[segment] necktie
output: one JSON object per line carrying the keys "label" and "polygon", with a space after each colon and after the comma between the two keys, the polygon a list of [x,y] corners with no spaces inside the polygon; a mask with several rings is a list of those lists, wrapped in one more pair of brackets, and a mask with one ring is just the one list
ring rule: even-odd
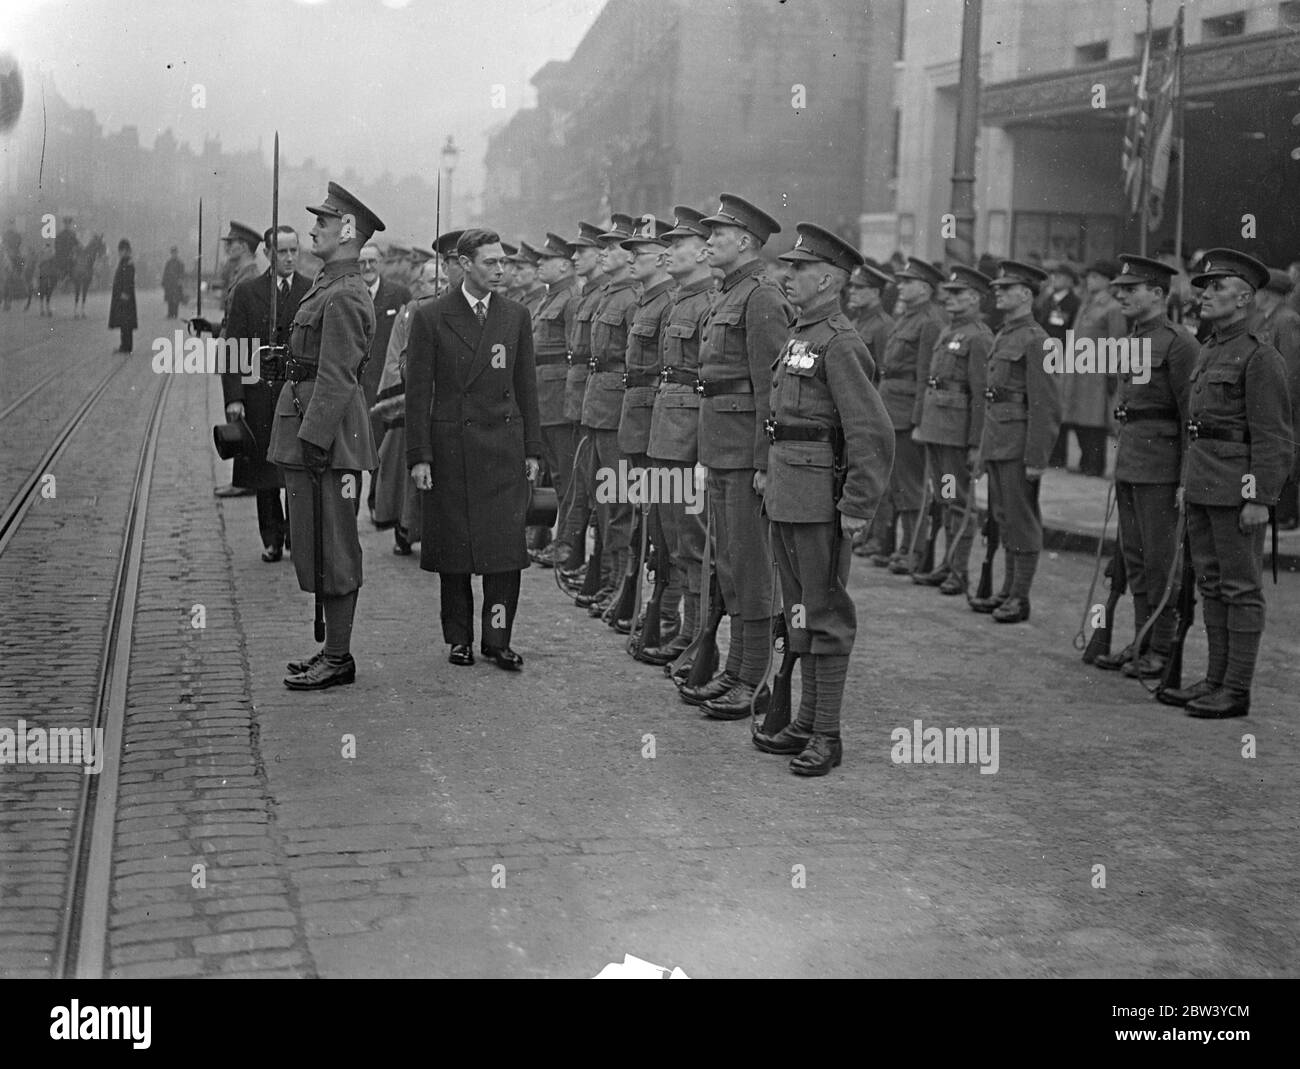
{"label": "necktie", "polygon": [[475,302],[475,315],[481,327],[484,323],[486,318],[486,309],[483,301],[480,300]]}

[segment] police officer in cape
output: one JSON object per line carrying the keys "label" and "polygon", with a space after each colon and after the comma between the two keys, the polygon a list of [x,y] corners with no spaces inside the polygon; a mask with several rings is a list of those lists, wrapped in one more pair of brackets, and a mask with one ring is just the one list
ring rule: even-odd
{"label": "police officer in cape", "polygon": [[942,506],[948,558],[931,572],[913,574],[913,583],[938,588],[943,595],[966,594],[968,585],[968,563],[975,532],[970,474],[983,432],[986,366],[994,335],[980,315],[981,300],[991,291],[991,280],[974,268],[956,264],[941,286],[950,323],[939,335],[929,359],[926,388],[917,395],[912,418],[912,438],[924,447],[933,497]]}
{"label": "police officer in cape", "polygon": [[[315,575],[321,574],[325,633],[324,647],[310,658],[289,664],[285,685],[294,690],[313,690],[355,682],[356,666],[349,647],[358,591],[362,583],[362,557],[357,525],[362,470],[375,470],[377,455],[360,377],[375,331],[375,311],[358,263],[359,252],[374,232],[385,229],[381,220],[348,190],[331,181],[323,204],[306,209],[316,217],[310,233],[313,253],[323,265],[294,315],[285,370],[286,383],[278,398],[268,458],[281,467],[288,494],[290,525],[294,537],[293,560],[301,590],[315,592]],[[318,539],[313,506],[313,492],[318,492],[321,526]],[[318,540],[323,553],[318,569],[315,556]]]}
{"label": "police officer in cape", "polygon": [[799,316],[773,367],[766,433],[770,442],[764,498],[791,649],[800,659],[801,692],[797,716],[776,735],[755,733],[753,743],[764,752],[792,755],[791,771],[802,776],[823,776],[843,761],[840,715],[849,659],[856,636],[856,607],[846,588],[851,561],[851,537],[867,526],[887,489],[896,440],[888,409],[872,383],[873,362],[865,343],[839,308],[839,296],[851,272],[864,261],[852,246],[820,226],[800,221],[795,248],[779,258],[794,265],[784,287]]}
{"label": "police officer in cape", "polygon": [[1150,345],[1149,373],[1142,384],[1134,381],[1133,371],[1120,373],[1114,414],[1119,427],[1115,477],[1119,538],[1129,590],[1133,598],[1135,633],[1140,633],[1168,587],[1166,606],[1150,629],[1149,649],[1139,651],[1132,642],[1117,653],[1099,655],[1094,664],[1105,670],[1121,669],[1131,678],[1159,678],[1163,673],[1173,645],[1181,574],[1173,573],[1178,518],[1177,491],[1181,474],[1191,375],[1200,349],[1187,329],[1170,321],[1166,312],[1175,269],[1159,260],[1125,253],[1119,257],[1123,268],[1110,282],[1126,318],[1130,321],[1130,345]]}
{"label": "police officer in cape", "polygon": [[1218,247],[1206,253],[1192,285],[1203,288],[1199,299],[1201,320],[1213,325],[1192,376],[1181,491],[1192,560],[1201,597],[1209,650],[1206,677],[1187,688],[1159,692],[1161,702],[1186,708],[1188,715],[1200,718],[1224,718],[1248,715],[1251,686],[1265,620],[1262,574],[1265,529],[1292,463],[1294,441],[1285,363],[1277,350],[1248,327],[1256,292],[1269,282],[1268,268],[1247,254]]}
{"label": "police officer in cape", "polygon": [[996,335],[987,366],[986,406],[980,449],[971,475],[974,479],[987,470],[989,506],[998,525],[1007,556],[1007,569],[1003,591],[986,599],[976,598],[969,603],[974,612],[990,613],[999,624],[1026,621],[1030,613],[1029,594],[1043,544],[1039,488],[1061,421],[1060,392],[1044,364],[1046,333],[1033,317],[1033,303],[1047,276],[1039,267],[1004,259],[998,277],[992,281],[998,310],[1003,313],[1002,325]]}

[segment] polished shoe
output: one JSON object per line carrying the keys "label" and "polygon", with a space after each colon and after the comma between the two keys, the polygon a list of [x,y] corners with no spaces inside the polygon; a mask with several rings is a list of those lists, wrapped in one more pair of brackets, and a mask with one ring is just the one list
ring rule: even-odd
{"label": "polished shoe", "polygon": [[967,577],[951,570],[948,575],[943,581],[939,588],[939,593],[946,596],[965,595],[968,590],[968,581]]}
{"label": "polished shoe", "polygon": [[1010,597],[991,613],[995,621],[1001,623],[1015,623],[1027,620],[1030,615],[1030,603],[1028,598]]}
{"label": "polished shoe", "polygon": [[751,703],[755,693],[755,686],[738,681],[725,693],[715,698],[702,703],[701,707],[709,718],[721,720],[738,720],[752,715]]}
{"label": "polished shoe", "polygon": [[971,598],[968,606],[975,612],[985,614],[993,613],[998,608],[1007,600],[1007,595],[998,594],[983,598]]}
{"label": "polished shoe", "polygon": [[740,681],[725,670],[718,675],[698,686],[683,686],[679,691],[682,700],[691,705],[699,706],[724,694]]}
{"label": "polished shoe", "polygon": [[214,490],[214,496],[221,498],[227,498],[240,497],[254,495],[257,491],[250,489],[229,485]]}
{"label": "polished shoe", "polygon": [[751,737],[754,745],[763,752],[782,755],[794,755],[802,753],[813,736],[812,731],[792,722],[773,735],[757,732]]}
{"label": "polished shoe", "polygon": [[501,669],[511,671],[519,671],[524,663],[523,658],[509,647],[490,647],[482,644],[480,652],[486,658],[492,661]]}
{"label": "polished shoe", "polygon": [[449,654],[449,663],[459,666],[471,666],[476,662],[470,644],[453,644]]}
{"label": "polished shoe", "polygon": [[1220,689],[1221,684],[1211,683],[1206,678],[1185,688],[1159,688],[1156,693],[1157,700],[1164,704],[1177,707],[1184,707],[1190,702],[1207,696]]}
{"label": "polished shoe", "polygon": [[356,675],[356,663],[349,654],[341,664],[335,664],[324,656],[301,673],[286,677],[283,681],[287,688],[295,690],[315,690],[354,683]]}
{"label": "polished shoe", "polygon": [[286,668],[291,675],[297,675],[306,671],[325,656],[323,648],[310,657],[306,659],[288,662]]}
{"label": "polished shoe", "polygon": [[805,776],[823,776],[842,763],[843,748],[840,737],[821,734],[814,734],[800,754],[792,758],[789,767],[794,774]]}
{"label": "polished shoe", "polygon": [[941,587],[947,580],[952,571],[947,566],[941,566],[933,571],[926,573],[913,573],[911,578],[914,584],[930,587]]}
{"label": "polished shoe", "polygon": [[1121,670],[1136,656],[1136,648],[1131,642],[1117,653],[1100,655],[1095,658],[1094,665],[1101,669],[1111,671]]}
{"label": "polished shoe", "polygon": [[282,547],[265,547],[261,555],[261,560],[266,563],[272,563],[279,562],[283,556],[283,551]]}
{"label": "polished shoe", "polygon": [[1188,702],[1186,706],[1187,715],[1195,718],[1220,719],[1244,716],[1249,715],[1250,701],[1250,692],[1222,685],[1212,693]]}
{"label": "polished shoe", "polygon": [[1158,678],[1163,675],[1167,664],[1167,657],[1153,651],[1149,651],[1136,658],[1131,660],[1123,666],[1122,671],[1126,677],[1138,679],[1147,679]]}

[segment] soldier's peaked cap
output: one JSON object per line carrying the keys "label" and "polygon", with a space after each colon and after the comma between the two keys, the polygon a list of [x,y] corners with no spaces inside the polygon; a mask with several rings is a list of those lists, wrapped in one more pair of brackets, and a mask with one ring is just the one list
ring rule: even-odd
{"label": "soldier's peaked cap", "polygon": [[604,232],[603,228],[585,221],[579,221],[579,237],[571,240],[569,244],[576,249],[582,247],[600,248],[601,244],[599,239]]}
{"label": "soldier's peaked cap", "polygon": [[796,226],[797,240],[792,250],[779,256],[779,260],[790,262],[824,262],[840,268],[849,273],[863,264],[863,257],[851,244],[828,230],[810,222],[798,222]]}
{"label": "soldier's peaked cap", "polygon": [[893,280],[890,275],[868,263],[864,262],[861,266],[855,269],[850,278],[849,282],[850,286],[860,286],[878,289],[882,289],[892,284]]}
{"label": "soldier's peaked cap", "polygon": [[1171,278],[1175,272],[1174,268],[1158,260],[1132,254],[1121,254],[1119,258],[1122,265],[1118,273],[1111,279],[1111,285],[1122,286],[1133,286],[1146,283],[1159,286],[1168,291]]}
{"label": "soldier's peaked cap", "polygon": [[647,245],[665,249],[669,243],[665,239],[666,234],[672,229],[672,224],[660,219],[652,214],[648,213],[642,215],[638,220],[632,237],[621,242],[623,248],[635,252],[640,246]]}
{"label": "soldier's peaked cap", "polygon": [[251,227],[232,220],[229,224],[229,231],[222,240],[225,241],[234,240],[246,243],[252,251],[256,251],[262,240],[262,236]]}
{"label": "soldier's peaked cap", "polygon": [[707,238],[711,230],[703,221],[705,213],[684,205],[678,205],[673,208],[675,220],[673,228],[664,234],[664,238],[670,241],[674,239],[689,237],[698,237]]}
{"label": "soldier's peaked cap", "polygon": [[433,251],[444,257],[454,256],[457,244],[464,231],[460,230],[453,230],[438,236],[431,245]]}
{"label": "soldier's peaked cap", "polygon": [[633,236],[637,221],[631,216],[625,213],[616,212],[611,214],[611,220],[610,229],[600,234],[598,240],[603,243],[619,243]]}
{"label": "soldier's peaked cap", "polygon": [[1001,260],[999,264],[1000,275],[989,284],[994,287],[1001,287],[1013,285],[1024,285],[1036,295],[1048,278],[1047,273],[1040,268],[1014,260]]}
{"label": "soldier's peaked cap", "polygon": [[573,255],[574,245],[564,238],[552,232],[547,232],[545,242],[538,251],[541,258],[559,258],[568,259]]}
{"label": "soldier's peaked cap", "polygon": [[970,289],[982,295],[990,292],[992,280],[976,269],[965,265],[958,264],[950,267],[947,279],[942,283],[941,288],[950,291],[956,291],[964,289]]}
{"label": "soldier's peaked cap", "polygon": [[1199,273],[1190,280],[1194,286],[1203,286],[1213,279],[1225,277],[1237,277],[1245,281],[1256,290],[1264,288],[1269,280],[1269,270],[1263,263],[1240,251],[1224,248],[1216,248],[1208,251],[1203,256]]}
{"label": "soldier's peaked cap", "polygon": [[909,257],[905,268],[897,272],[896,280],[914,279],[928,283],[933,288],[937,288],[944,280],[944,274],[932,264],[917,257]]}
{"label": "soldier's peaked cap", "polygon": [[327,188],[327,196],[321,205],[306,207],[311,214],[339,217],[349,213],[355,217],[358,231],[358,239],[361,243],[372,233],[385,231],[385,226],[378,216],[362,203],[357,197],[335,182],[329,181]]}
{"label": "soldier's peaked cap", "polygon": [[714,214],[706,217],[703,222],[711,226],[723,225],[743,228],[764,243],[772,234],[781,233],[781,227],[775,219],[760,209],[734,194],[723,192],[720,197],[720,206]]}

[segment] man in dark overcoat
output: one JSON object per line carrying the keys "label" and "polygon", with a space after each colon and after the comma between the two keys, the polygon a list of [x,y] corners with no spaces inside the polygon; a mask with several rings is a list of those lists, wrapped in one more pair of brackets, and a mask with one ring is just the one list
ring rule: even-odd
{"label": "man in dark overcoat", "polygon": [[473,600],[470,575],[483,575],[482,653],[503,669],[518,670],[524,661],[510,647],[522,569],[528,566],[524,527],[531,485],[539,476],[542,447],[531,324],[526,309],[502,294],[505,252],[495,231],[476,228],[465,231],[457,243],[457,256],[465,275],[461,284],[413,313],[407,352],[407,457],[416,488],[432,492],[423,494],[421,568],[441,574],[441,623],[453,664],[473,665]]}

